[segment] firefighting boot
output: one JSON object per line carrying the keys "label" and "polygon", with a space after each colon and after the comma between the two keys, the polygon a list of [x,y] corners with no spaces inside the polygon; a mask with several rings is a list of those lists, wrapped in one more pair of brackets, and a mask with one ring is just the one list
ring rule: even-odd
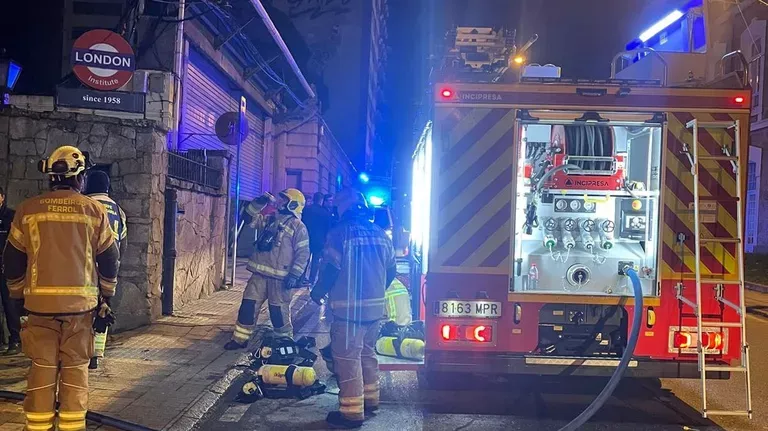
{"label": "firefighting boot", "polygon": [[336,429],[356,429],[362,427],[364,421],[361,420],[359,421],[347,419],[340,411],[333,411],[328,413],[326,420],[330,427]]}
{"label": "firefighting boot", "polygon": [[98,358],[96,357],[92,357],[90,360],[88,368],[89,369],[93,370],[98,369]]}

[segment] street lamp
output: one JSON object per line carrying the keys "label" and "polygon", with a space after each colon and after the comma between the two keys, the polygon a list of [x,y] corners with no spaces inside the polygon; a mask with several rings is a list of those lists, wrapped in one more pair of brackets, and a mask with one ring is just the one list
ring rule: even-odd
{"label": "street lamp", "polygon": [[22,71],[22,66],[18,63],[11,59],[6,57],[0,57],[0,105],[9,105],[10,103],[9,95],[15,86]]}

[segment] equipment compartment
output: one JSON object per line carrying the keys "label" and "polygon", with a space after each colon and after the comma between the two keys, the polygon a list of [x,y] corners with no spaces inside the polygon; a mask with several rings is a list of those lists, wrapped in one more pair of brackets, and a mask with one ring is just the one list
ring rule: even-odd
{"label": "equipment compartment", "polygon": [[[657,275],[660,153],[663,126],[640,121],[633,122],[537,121],[526,121],[519,125],[518,159],[515,199],[513,266],[510,287],[512,292],[606,295],[631,295],[631,288],[620,270],[630,264],[641,274],[644,292],[648,296],[656,295],[655,282]],[[653,118],[651,113],[637,117]]]}

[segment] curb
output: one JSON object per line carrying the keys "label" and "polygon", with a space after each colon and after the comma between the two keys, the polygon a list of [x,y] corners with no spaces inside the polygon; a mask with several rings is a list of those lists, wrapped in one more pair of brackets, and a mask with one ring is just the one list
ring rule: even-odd
{"label": "curb", "polygon": [[245,371],[245,367],[238,367],[238,364],[246,363],[250,352],[245,352],[240,355],[233,365],[224,375],[205,390],[178,416],[168,425],[162,431],[189,431],[194,429],[202,420],[206,414],[224,394],[234,380],[241,376]]}
{"label": "curb", "polygon": [[764,293],[768,293],[768,285],[766,285],[755,283],[749,282],[745,282],[745,288],[749,290]]}
{"label": "curb", "polygon": [[[162,431],[191,431],[196,429],[198,425],[202,422],[206,415],[217,403],[235,380],[244,374],[247,368],[250,351],[246,351],[239,356],[222,377],[212,384],[206,389],[188,406],[181,413],[162,429]],[[296,316],[300,316],[299,315],[310,301],[306,301],[296,312]]]}

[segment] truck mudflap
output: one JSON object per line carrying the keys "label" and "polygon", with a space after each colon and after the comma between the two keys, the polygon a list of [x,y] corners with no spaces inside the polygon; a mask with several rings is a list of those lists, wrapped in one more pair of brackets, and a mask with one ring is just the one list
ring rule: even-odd
{"label": "truck mudflap", "polygon": [[[497,375],[502,374],[521,374],[610,377],[619,363],[619,358],[582,357],[570,356],[517,355],[507,354],[480,354],[469,352],[432,352],[428,353],[424,370],[431,372],[466,373],[466,372]],[[700,378],[697,361],[686,361],[656,360],[648,358],[636,358],[631,360],[624,377],[645,378]],[[730,372],[707,372],[707,379],[730,379]]]}

